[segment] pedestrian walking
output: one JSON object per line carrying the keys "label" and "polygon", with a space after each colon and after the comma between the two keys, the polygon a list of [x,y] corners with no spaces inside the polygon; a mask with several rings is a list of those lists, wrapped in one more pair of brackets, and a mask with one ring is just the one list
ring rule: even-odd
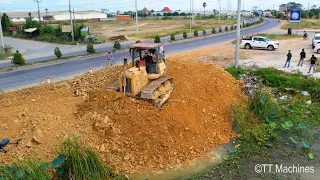
{"label": "pedestrian walking", "polygon": [[316,64],[317,58],[313,55],[312,54],[311,61],[309,71],[308,73],[310,73],[311,69],[313,69],[313,73],[315,73]]}
{"label": "pedestrian walking", "polygon": [[108,66],[112,66],[113,56],[111,53],[111,51],[108,51],[107,60],[108,58]]}
{"label": "pedestrian walking", "polygon": [[306,58],[306,54],[303,48],[302,51],[300,54],[300,59],[298,65],[298,67],[301,63],[301,68],[304,62],[305,56]]}
{"label": "pedestrian walking", "polygon": [[287,55],[287,59],[285,64],[283,68],[285,68],[287,65],[288,69],[290,66],[290,62],[292,57],[291,50],[289,50]]}

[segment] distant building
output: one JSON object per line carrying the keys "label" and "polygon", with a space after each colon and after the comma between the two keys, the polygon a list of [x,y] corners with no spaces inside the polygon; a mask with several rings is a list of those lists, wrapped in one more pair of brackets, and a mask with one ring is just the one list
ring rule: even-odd
{"label": "distant building", "polygon": [[317,7],[318,6],[315,5],[311,6],[311,9],[317,9]]}
{"label": "distant building", "polygon": [[101,9],[101,12],[107,14],[109,13],[109,9]]}
{"label": "distant building", "polygon": [[169,7],[164,7],[162,11],[163,12],[169,13],[167,12],[172,12]]}
{"label": "distant building", "polygon": [[298,8],[302,9],[303,5],[299,3],[291,2],[290,2],[286,4],[281,4],[279,7],[279,11],[281,11],[281,12],[289,10],[291,7]]}
{"label": "distant building", "polygon": [[[91,11],[76,11],[74,14],[76,20],[80,20],[97,19],[103,19],[107,18],[107,14],[98,11],[94,11],[90,10]],[[62,21],[69,20],[70,18],[70,13],[67,11],[59,11],[55,12],[45,12],[40,14],[40,18],[42,21],[45,20],[51,20]],[[27,12],[9,12],[7,13],[6,13],[12,22],[17,22],[17,23],[21,22],[25,22],[27,17],[29,17],[29,13]],[[36,12],[32,12],[31,15],[31,19],[34,20],[38,21],[39,20],[38,13]]]}
{"label": "distant building", "polygon": [[152,11],[149,11],[145,6],[142,11],[147,14],[150,12]]}

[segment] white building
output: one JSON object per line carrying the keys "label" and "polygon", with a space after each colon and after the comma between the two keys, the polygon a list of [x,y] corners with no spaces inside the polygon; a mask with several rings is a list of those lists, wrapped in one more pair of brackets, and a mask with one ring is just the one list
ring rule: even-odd
{"label": "white building", "polygon": [[[98,19],[103,19],[107,18],[107,14],[105,13],[100,12],[96,11],[74,11],[76,12],[71,14],[73,15],[74,14],[76,20]],[[42,21],[45,20],[51,20],[62,21],[69,20],[70,18],[70,13],[67,11],[60,11],[56,12],[45,12],[40,14],[40,17]],[[6,13],[9,17],[11,21],[16,22],[25,22],[27,17],[29,17],[29,13],[27,12],[10,12]],[[32,12],[31,15],[32,20],[36,20],[37,21],[39,20],[38,13],[36,12]]]}

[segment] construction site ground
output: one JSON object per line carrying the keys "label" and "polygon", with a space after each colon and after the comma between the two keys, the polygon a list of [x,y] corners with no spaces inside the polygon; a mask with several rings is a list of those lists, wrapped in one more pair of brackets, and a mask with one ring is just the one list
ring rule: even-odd
{"label": "construction site ground", "polygon": [[[146,102],[127,97],[115,92],[106,91],[106,87],[116,80],[123,67],[118,66],[87,73],[75,78],[54,84],[46,84],[1,94],[0,99],[0,118],[1,126],[0,137],[14,139],[22,138],[21,144],[16,147],[10,146],[7,154],[0,154],[0,161],[9,164],[16,161],[31,158],[38,158],[44,161],[49,161],[53,159],[63,139],[74,136],[79,137],[98,152],[104,161],[113,165],[127,173],[132,173],[140,171],[154,171],[162,169],[173,169],[176,165],[188,163],[193,159],[209,152],[214,148],[238,136],[232,130],[232,120],[231,105],[240,103],[247,97],[241,92],[242,85],[221,68],[228,67],[233,64],[234,56],[234,43],[226,43],[173,55],[167,58],[169,75],[173,77],[175,85],[173,92],[169,100],[159,112]],[[287,50],[291,49],[293,53],[292,68],[297,68],[305,72],[308,62],[301,68],[296,67],[299,53],[302,48],[307,49],[307,56],[311,56],[309,42],[298,39],[280,40],[280,48],[274,51],[260,50],[240,50],[240,64],[250,66],[268,67],[273,66],[280,68],[284,63]]]}
{"label": "construction site ground", "polygon": [[[119,93],[106,91],[106,87],[116,80],[121,70],[121,66],[104,69],[55,84],[46,84],[1,94],[0,101],[0,118],[1,126],[0,137],[14,139],[23,138],[18,146],[7,146],[8,154],[0,154],[1,162],[10,164],[16,161],[31,158],[38,158],[44,161],[50,161],[57,155],[57,151],[63,139],[75,136],[80,138],[95,149],[101,156],[104,161],[113,165],[127,173],[133,173],[141,170],[152,171],[163,169],[171,169],[180,164],[188,163],[193,159],[209,152],[214,148],[237,136],[232,130],[232,120],[231,105],[241,103],[245,97],[241,90],[242,85],[221,68],[206,61],[222,65],[228,58],[215,57],[208,59],[196,51],[190,57],[190,53],[175,55],[168,58],[168,72],[174,79],[175,87],[169,100],[164,106],[162,110],[158,111],[146,102],[126,97]],[[222,50],[216,49],[216,53]]]}

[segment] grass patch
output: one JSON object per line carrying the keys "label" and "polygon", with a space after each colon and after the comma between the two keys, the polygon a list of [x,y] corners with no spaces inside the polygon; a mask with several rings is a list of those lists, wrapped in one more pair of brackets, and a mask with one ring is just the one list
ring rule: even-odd
{"label": "grass patch", "polygon": [[[183,34],[183,32],[189,32],[190,30],[190,25],[187,20],[155,20],[157,24],[162,24],[165,26],[167,22],[170,23],[176,22],[177,23],[176,28],[163,30],[164,29],[155,30],[152,32],[146,32],[139,34],[131,34],[127,36],[132,37],[143,39],[152,39],[157,35],[161,36],[159,37],[164,37],[169,36],[172,34]],[[196,20],[196,25],[192,26],[191,32],[192,31],[193,33],[196,29],[198,31],[202,31],[205,29],[209,29],[233,25],[237,23],[235,20],[220,20],[222,21],[214,20]]]}
{"label": "grass patch", "polygon": [[240,67],[236,68],[232,67],[228,68],[226,68],[225,71],[229,72],[234,78],[238,79],[238,72],[240,74],[244,74],[245,72],[245,70]]}
{"label": "grass patch", "polygon": [[[300,23],[299,24],[299,29],[305,29],[303,28],[310,29],[319,29],[320,27],[320,20],[316,19],[302,19]],[[285,23],[281,26],[281,29],[286,29],[290,28],[295,29],[297,28],[296,24],[287,22]]]}
{"label": "grass patch", "polygon": [[16,163],[10,167],[4,164],[0,164],[0,179],[11,180],[22,179],[31,180],[38,179],[42,180],[61,179],[80,179],[84,180],[99,179],[113,179],[118,180],[127,179],[126,175],[115,173],[115,169],[103,163],[101,159],[98,154],[89,147],[75,138],[71,140],[69,139],[64,141],[60,149],[59,156],[50,163],[42,162],[35,160],[28,160]]}

